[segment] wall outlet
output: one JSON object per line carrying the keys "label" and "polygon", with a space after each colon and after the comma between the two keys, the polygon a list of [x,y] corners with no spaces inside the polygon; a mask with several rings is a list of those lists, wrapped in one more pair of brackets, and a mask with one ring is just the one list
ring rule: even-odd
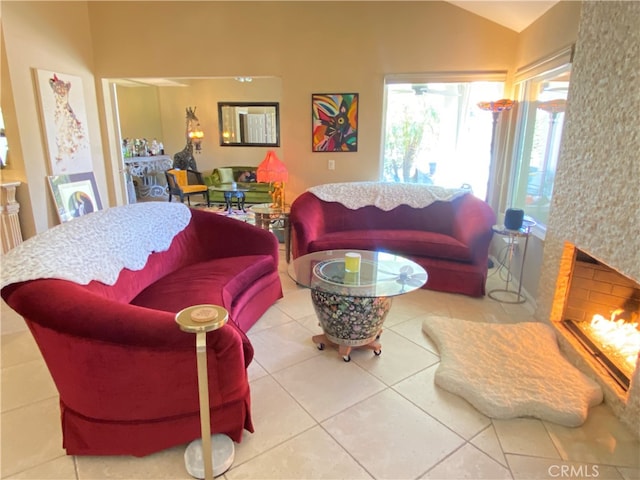
{"label": "wall outlet", "polygon": [[335,160],[328,160],[328,169],[331,170],[335,170]]}

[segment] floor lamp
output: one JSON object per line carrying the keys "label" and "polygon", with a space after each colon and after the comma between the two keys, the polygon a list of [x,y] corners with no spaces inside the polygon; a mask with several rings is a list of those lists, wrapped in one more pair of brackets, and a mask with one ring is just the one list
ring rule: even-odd
{"label": "floor lamp", "polygon": [[492,133],[490,152],[490,171],[485,201],[489,202],[489,196],[491,180],[491,174],[495,166],[494,156],[495,152],[495,145],[497,126],[498,119],[501,112],[510,110],[514,106],[514,101],[507,99],[501,99],[501,100],[486,102],[479,102],[478,107],[483,110],[492,112],[493,116]]}

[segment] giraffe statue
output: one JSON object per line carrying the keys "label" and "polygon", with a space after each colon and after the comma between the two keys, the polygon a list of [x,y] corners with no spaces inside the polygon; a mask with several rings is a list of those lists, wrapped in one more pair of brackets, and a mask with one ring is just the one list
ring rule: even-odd
{"label": "giraffe statue", "polygon": [[194,155],[194,148],[192,140],[189,136],[190,128],[192,125],[196,125],[199,121],[195,113],[196,107],[186,107],[186,138],[187,142],[184,149],[174,155],[173,168],[176,168],[184,170],[188,169],[197,171],[197,167]]}
{"label": "giraffe statue", "polygon": [[195,159],[193,153],[193,145],[191,139],[188,139],[186,145],[184,149],[174,155],[173,160],[173,168],[184,170],[188,169],[192,170],[197,171],[197,167]]}

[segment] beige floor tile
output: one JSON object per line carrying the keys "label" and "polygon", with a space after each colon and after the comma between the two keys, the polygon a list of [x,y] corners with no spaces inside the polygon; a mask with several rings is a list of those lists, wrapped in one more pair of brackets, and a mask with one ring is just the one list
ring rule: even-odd
{"label": "beige floor tile", "polygon": [[464,440],[392,390],[385,390],[322,423],[325,429],[373,476],[380,479],[393,479],[416,478],[463,444]]}
{"label": "beige floor tile", "polygon": [[39,465],[14,475],[5,478],[8,480],[77,480],[76,471],[75,460],[73,456],[63,456]]}
{"label": "beige floor tile", "polygon": [[585,462],[640,468],[640,442],[634,438],[628,428],[617,419],[607,405],[601,405],[591,408],[587,419],[581,427],[575,428],[565,427],[547,422],[545,424],[554,443],[560,452],[563,459],[576,462]]}
{"label": "beige floor tile", "polygon": [[253,480],[262,479],[290,479],[294,480],[303,479],[367,479],[372,478],[344,449],[323,430],[319,427],[314,427],[253,459],[237,467],[233,467],[225,476],[228,480],[249,479]]}
{"label": "beige floor tile", "polygon": [[265,370],[272,373],[304,360],[320,354],[312,342],[310,333],[307,329],[296,322],[292,322],[253,333],[249,332],[248,337],[253,345],[256,359]]}
{"label": "beige floor tile", "polygon": [[28,330],[23,318],[14,311],[6,304],[4,300],[0,299],[0,327],[2,335],[13,333],[23,332]]}
{"label": "beige floor tile", "polygon": [[353,352],[351,356],[353,361],[390,386],[415,373],[439,362],[439,357],[428,350],[419,346],[391,330],[385,330],[379,339],[382,345],[382,354],[378,356],[374,355],[371,350],[361,350]]}
{"label": "beige floor tile", "polygon": [[62,438],[60,422],[59,402],[57,397],[48,399],[19,408],[1,414],[1,466],[2,478],[21,472],[59,457],[64,456],[66,452],[62,449]]}
{"label": "beige floor tile", "polygon": [[525,455],[557,459],[561,458],[543,424],[539,419],[522,418],[505,420],[497,419],[492,420],[500,443],[504,452]]}
{"label": "beige floor tile", "polygon": [[1,409],[3,413],[17,408],[41,401],[50,398],[58,398],[58,393],[52,378],[43,359],[37,359],[31,361],[7,367],[2,369],[1,389]]}
{"label": "beige floor tile", "polygon": [[620,473],[624,480],[640,480],[640,469],[636,468],[622,467],[617,467],[617,469]]}
{"label": "beige floor tile", "polygon": [[504,466],[507,466],[507,462],[504,454],[502,450],[494,428],[492,423],[486,428],[470,440],[471,443]]}
{"label": "beige floor tile", "polygon": [[310,428],[317,424],[312,418],[272,377],[268,376],[251,383],[252,401],[252,416],[255,430],[253,434],[245,432],[241,443],[236,445],[236,451],[234,464],[239,465]]}
{"label": "beige floor tile", "polygon": [[430,415],[435,418],[466,439],[470,439],[490,424],[490,419],[478,411],[464,399],[437,386],[434,381],[434,376],[438,365],[434,365],[410,377],[394,386],[394,389]]}
{"label": "beige floor tile", "polygon": [[569,462],[562,460],[508,454],[506,455],[514,480],[566,479],[603,480],[622,480],[623,478],[619,471],[614,467],[610,466],[576,462]]}
{"label": "beige floor tile", "polygon": [[276,381],[299,402],[302,407],[318,421],[324,420],[338,413],[360,401],[386,388],[383,383],[353,362],[347,363],[334,351],[326,350],[323,354],[310,359],[280,371],[273,375]]}
{"label": "beige floor tile", "polygon": [[250,364],[247,370],[249,381],[252,382],[258,379],[268,375],[268,372],[260,365],[258,361],[254,359]]}
{"label": "beige floor tile", "polygon": [[263,330],[288,323],[294,321],[294,320],[285,313],[275,304],[269,308],[255,324],[249,329],[249,333],[256,333]]}
{"label": "beige floor tile", "polygon": [[280,299],[277,304],[278,308],[284,312],[290,317],[294,319],[298,319],[315,313],[314,311],[310,296],[310,290],[302,287],[296,287],[295,289],[288,291],[284,298]]}
{"label": "beige floor tile", "polygon": [[460,480],[465,479],[476,480],[480,480],[484,479],[489,480],[511,480],[511,473],[505,466],[501,465],[490,457],[472,445],[466,444],[452,454],[433,468],[421,478],[425,479],[444,480]]}
{"label": "beige floor tile", "polygon": [[194,480],[187,472],[184,462],[184,452],[187,445],[174,447],[144,457],[122,456],[76,456],[78,475],[78,480],[101,480],[111,479],[134,480],[159,480],[163,479],[180,480]]}
{"label": "beige floor tile", "polygon": [[422,324],[426,318],[432,316],[431,314],[424,314],[393,326],[385,330],[390,330],[401,335],[416,344],[424,348],[437,355],[438,355],[438,350],[435,344],[422,330]]}
{"label": "beige floor tile", "polygon": [[392,298],[392,305],[388,313],[384,324],[387,328],[399,323],[405,322],[410,319],[427,312],[418,300],[413,299],[418,297],[420,292],[418,294],[410,297],[411,294],[409,294],[398,296]]}
{"label": "beige floor tile", "polygon": [[322,329],[319,323],[318,316],[314,313],[298,319],[297,320],[298,323],[306,328],[311,336],[323,333]]}
{"label": "beige floor tile", "polygon": [[9,334],[3,334],[1,337],[1,366],[3,368],[43,358],[30,331],[26,330]]}

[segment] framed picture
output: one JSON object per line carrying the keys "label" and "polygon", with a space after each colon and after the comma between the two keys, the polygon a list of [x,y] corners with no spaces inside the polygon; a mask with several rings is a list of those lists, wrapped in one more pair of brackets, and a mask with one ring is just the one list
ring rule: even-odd
{"label": "framed picture", "polygon": [[358,112],[358,93],[346,93],[344,94],[312,94],[312,152],[357,152]]}
{"label": "framed picture", "polygon": [[45,70],[35,69],[35,75],[39,93],[42,122],[44,129],[52,175],[59,175],[93,171],[88,131],[86,108],[82,81],[80,77]]}
{"label": "framed picture", "polygon": [[73,219],[102,209],[101,203],[95,179],[93,172],[88,172],[65,175],[49,176],[48,179],[51,191],[57,210],[58,215],[61,222],[66,222]]}

